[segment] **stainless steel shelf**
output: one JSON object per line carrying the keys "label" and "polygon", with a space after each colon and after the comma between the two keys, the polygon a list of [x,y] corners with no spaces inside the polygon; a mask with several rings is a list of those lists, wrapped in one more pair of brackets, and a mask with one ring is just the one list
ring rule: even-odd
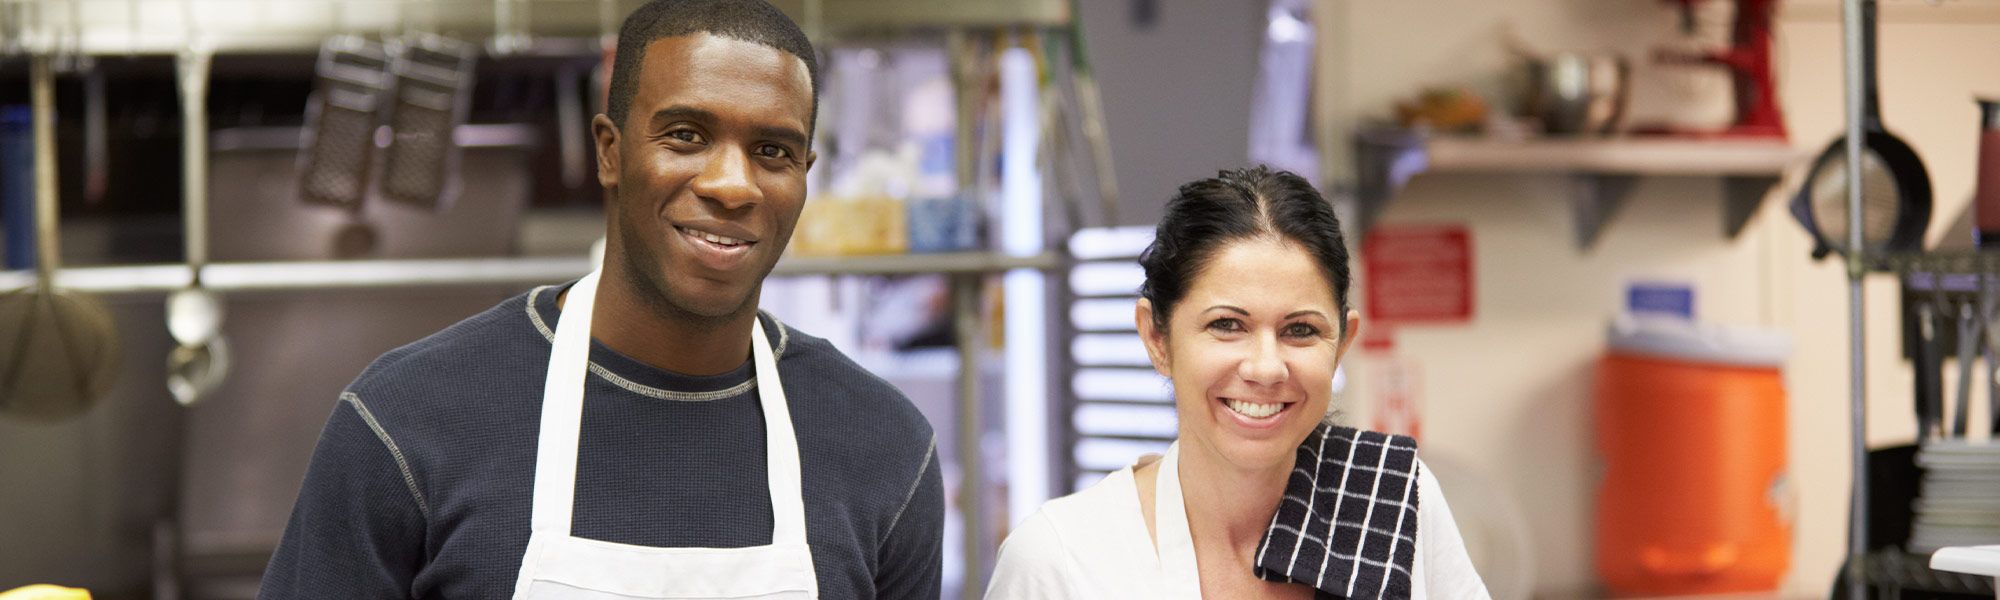
{"label": "stainless steel shelf", "polygon": [[[344,34],[369,35],[421,31],[496,42],[488,47],[500,52],[596,55],[600,36],[615,27],[644,0],[25,0],[0,0],[0,52],[65,53],[92,55],[173,54],[192,41],[218,53],[314,53],[327,37]],[[773,0],[776,5],[812,33],[842,34],[855,31],[1064,25],[1071,19],[1067,0]]]}
{"label": "stainless steel shelf", "polygon": [[1923,273],[1935,273],[1948,276],[1959,275],[1976,276],[1980,275],[1993,276],[2000,281],[2000,252],[1990,249],[1983,251],[1935,251],[1891,254],[1879,257],[1870,256],[1864,259],[1871,267],[1880,270],[1914,274]]}
{"label": "stainless steel shelf", "polygon": [[1576,180],[1572,203],[1578,248],[1588,249],[1599,239],[1606,223],[1624,204],[1638,177],[1661,176],[1701,176],[1721,178],[1726,205],[1723,234],[1732,238],[1742,230],[1786,168],[1810,157],[1808,153],[1781,140],[1747,139],[1691,139],[1660,137],[1548,138],[1509,140],[1461,136],[1432,136],[1401,130],[1366,130],[1356,136],[1358,178],[1359,226],[1364,232],[1411,177],[1427,173],[1532,173],[1566,175]]}
{"label": "stainless steel shelf", "polygon": [[[585,257],[537,257],[525,258],[428,259],[211,263],[203,269],[203,286],[221,292],[428,287],[503,286],[530,285],[572,279],[587,273],[591,265]],[[1054,253],[1022,257],[983,252],[850,257],[787,257],[774,268],[772,276],[917,274],[924,273],[988,273],[1019,269],[1052,269],[1060,262]],[[190,284],[190,271],[184,264],[171,263],[63,268],[54,281],[59,288],[102,294],[162,293],[184,288]],[[25,270],[0,272],[0,294],[34,286],[34,273]]]}

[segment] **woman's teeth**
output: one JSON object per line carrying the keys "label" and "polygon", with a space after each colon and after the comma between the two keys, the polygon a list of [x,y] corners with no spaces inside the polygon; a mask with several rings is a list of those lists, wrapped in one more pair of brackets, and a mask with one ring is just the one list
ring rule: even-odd
{"label": "woman's teeth", "polygon": [[1276,414],[1282,410],[1284,406],[1282,403],[1256,403],[1237,400],[1225,400],[1225,404],[1233,411],[1251,418],[1266,418]]}

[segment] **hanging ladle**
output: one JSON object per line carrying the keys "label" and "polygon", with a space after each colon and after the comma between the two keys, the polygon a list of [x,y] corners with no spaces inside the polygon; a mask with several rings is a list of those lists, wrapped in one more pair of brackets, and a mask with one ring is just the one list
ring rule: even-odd
{"label": "hanging ladle", "polygon": [[218,298],[204,286],[202,276],[207,260],[208,240],[207,151],[206,95],[212,54],[206,49],[190,46],[177,55],[177,70],[183,121],[183,150],[184,254],[190,273],[190,286],[170,294],[167,304],[167,326],[177,345],[167,356],[167,387],[178,403],[188,406],[213,393],[227,374],[229,362],[226,343],[221,336],[222,307]]}
{"label": "hanging ladle", "polygon": [[54,84],[50,57],[46,53],[29,56],[33,118],[33,159],[37,270],[34,287],[0,295],[0,336],[0,413],[40,420],[58,420],[81,414],[108,391],[115,377],[119,355],[115,323],[109,312],[93,298],[57,288],[54,280],[60,265],[56,166]]}

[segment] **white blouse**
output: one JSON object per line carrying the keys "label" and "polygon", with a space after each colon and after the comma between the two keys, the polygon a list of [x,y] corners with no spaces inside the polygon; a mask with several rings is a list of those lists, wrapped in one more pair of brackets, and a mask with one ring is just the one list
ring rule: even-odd
{"label": "white blouse", "polygon": [[[1199,598],[1197,574],[1173,572],[1162,563],[1192,564],[1192,553],[1187,541],[1174,539],[1188,531],[1184,523],[1161,523],[1162,547],[1156,548],[1142,514],[1133,469],[1159,457],[1149,456],[1136,465],[1116,471],[1086,490],[1048,502],[1013,531],[1004,542],[986,596],[987,600],[1141,598]],[[1491,599],[1472,565],[1439,484],[1428,468],[1420,468],[1417,551],[1414,558],[1412,583],[1413,599]],[[1185,515],[1179,502],[1162,498],[1155,510]],[[1169,482],[1163,468],[1158,489],[1179,491],[1178,482]],[[1174,553],[1185,555],[1185,559],[1175,560]]]}

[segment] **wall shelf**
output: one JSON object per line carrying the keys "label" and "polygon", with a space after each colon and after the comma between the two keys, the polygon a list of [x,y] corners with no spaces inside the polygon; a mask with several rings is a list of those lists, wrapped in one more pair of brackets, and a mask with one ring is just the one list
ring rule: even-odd
{"label": "wall shelf", "polygon": [[1429,173],[1539,173],[1571,176],[1575,189],[1571,198],[1579,249],[1593,247],[1608,222],[1625,203],[1638,177],[1661,176],[1717,177],[1722,179],[1725,205],[1723,235],[1732,238],[1742,230],[1786,168],[1807,158],[1807,153],[1781,140],[1758,139],[1624,138],[1583,138],[1508,140],[1476,137],[1434,136],[1398,130],[1372,130],[1356,136],[1358,229],[1365,232],[1413,176]]}
{"label": "wall shelf", "polygon": [[[196,38],[208,49],[221,54],[313,54],[329,36],[421,30],[484,41],[498,54],[597,56],[601,51],[598,36],[614,30],[644,0],[290,0],[281,3],[262,0],[186,0],[182,2],[140,2],[136,0],[0,0],[0,56],[21,52],[120,56],[132,54],[173,54]],[[896,0],[776,0],[772,3],[813,33],[873,32],[957,28],[1058,27],[1071,22],[1069,3],[1063,0],[929,0],[921,3]]]}
{"label": "wall shelf", "polygon": [[[204,286],[222,292],[469,286],[522,286],[564,281],[585,275],[591,266],[587,257],[468,258],[464,259],[404,259],[211,263],[203,268]],[[978,274],[1020,269],[1055,269],[1060,259],[1053,253],[1020,257],[990,252],[971,252],[843,257],[785,257],[770,273],[775,277],[810,275],[882,275],[927,273]],[[167,293],[190,285],[190,270],[184,263],[163,264],[67,267],[58,272],[55,282],[57,288],[104,294]],[[0,271],[0,294],[34,287],[35,279],[32,271]]]}

